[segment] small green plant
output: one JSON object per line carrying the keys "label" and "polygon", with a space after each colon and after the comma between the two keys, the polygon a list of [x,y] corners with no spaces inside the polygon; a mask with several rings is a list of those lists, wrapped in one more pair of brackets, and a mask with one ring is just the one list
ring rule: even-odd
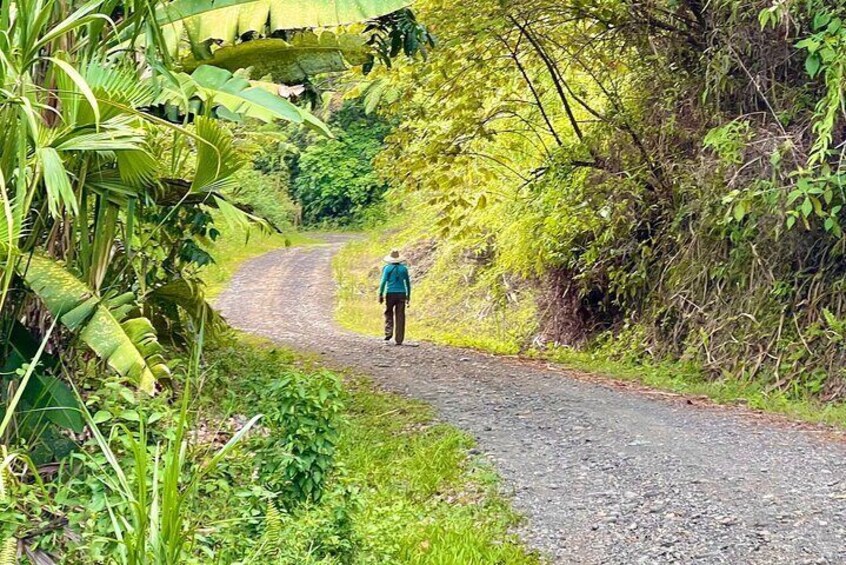
{"label": "small green plant", "polygon": [[721,126],[714,128],[707,132],[703,140],[704,147],[715,152],[724,163],[732,165],[740,165],[743,161],[743,152],[746,147],[750,137],[749,122],[742,120],[734,120]]}
{"label": "small green plant", "polygon": [[325,485],[335,468],[335,453],[342,423],[343,402],[340,381],[336,375],[326,372],[307,375],[290,371],[271,384],[259,407],[266,415],[263,423],[269,434],[269,438],[262,441],[256,452],[258,462],[259,478],[265,487],[280,494],[279,500],[289,507],[302,502],[320,500]]}
{"label": "small green plant", "polygon": [[111,426],[108,439],[100,430],[94,416],[85,410],[85,418],[98,451],[89,460],[91,468],[106,490],[105,503],[116,543],[110,551],[110,562],[125,565],[176,565],[183,562],[192,553],[197,524],[191,513],[191,504],[203,481],[261,418],[260,413],[254,416],[230,438],[223,447],[206,457],[193,461],[189,456],[189,406],[192,383],[198,382],[202,341],[202,330],[194,341],[194,348],[188,366],[178,414],[166,440],[150,445],[146,426],[152,419],[138,413],[138,432],[133,432],[124,423]]}

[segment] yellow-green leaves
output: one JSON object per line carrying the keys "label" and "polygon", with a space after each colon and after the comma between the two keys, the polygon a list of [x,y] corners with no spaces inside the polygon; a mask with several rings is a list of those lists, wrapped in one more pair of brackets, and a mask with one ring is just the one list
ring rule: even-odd
{"label": "yellow-green leaves", "polygon": [[398,10],[409,5],[407,0],[177,0],[168,4],[158,13],[159,24],[169,24],[179,27],[184,26],[193,42],[204,42],[210,39],[228,44],[234,43],[237,38],[250,33],[268,34],[281,30],[336,27],[369,20]]}
{"label": "yellow-green leaves", "polygon": [[125,299],[112,303],[96,295],[82,282],[52,259],[34,254],[27,262],[22,262],[21,273],[27,284],[57,319],[69,329],[78,333],[79,339],[119,374],[133,381],[140,389],[152,394],[158,379],[169,377],[170,372],[161,354],[162,350],[151,324],[146,318],[123,319],[125,311]]}
{"label": "yellow-green leaves", "polygon": [[185,106],[186,101],[198,98],[205,104],[215,110],[217,117],[238,121],[244,118],[253,118],[268,123],[279,120],[305,125],[331,138],[331,133],[326,125],[306,110],[293,104],[278,94],[269,91],[265,85],[255,86],[246,79],[235,75],[228,70],[208,65],[201,65],[190,75],[178,73],[179,90],[172,86],[163,95],[160,102]]}
{"label": "yellow-green leaves", "polygon": [[197,162],[196,171],[191,188],[193,192],[220,190],[228,185],[234,180],[232,175],[241,167],[241,161],[234,149],[231,132],[222,126],[219,121],[208,118],[200,117],[195,122],[197,138]]}
{"label": "yellow-green leaves", "polygon": [[193,57],[183,60],[185,70],[192,71],[202,64],[212,65],[234,71],[244,68],[250,68],[253,76],[269,76],[276,82],[287,84],[303,83],[308,77],[323,73],[344,71],[351,65],[360,65],[366,62],[368,50],[363,36],[359,34],[323,32],[319,34],[309,31],[295,33],[286,40],[279,38],[263,38],[222,47],[213,51],[210,58],[200,59]]}
{"label": "yellow-green leaves", "polygon": [[61,211],[67,209],[76,214],[78,210],[76,199],[62,159],[57,151],[51,147],[38,147],[35,152],[40,164],[47,196],[48,208],[51,215],[57,217]]}

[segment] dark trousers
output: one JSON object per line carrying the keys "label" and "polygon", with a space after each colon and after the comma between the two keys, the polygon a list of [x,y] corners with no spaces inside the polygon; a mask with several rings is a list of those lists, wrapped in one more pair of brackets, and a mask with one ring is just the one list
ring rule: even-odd
{"label": "dark trousers", "polygon": [[403,293],[386,293],[385,298],[386,307],[384,312],[385,318],[385,335],[386,339],[394,337],[397,344],[402,344],[404,339],[405,327],[405,319],[406,295]]}

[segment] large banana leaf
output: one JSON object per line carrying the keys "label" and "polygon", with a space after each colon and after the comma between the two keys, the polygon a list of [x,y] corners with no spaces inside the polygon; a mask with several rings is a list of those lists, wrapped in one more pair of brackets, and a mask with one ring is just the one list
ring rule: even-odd
{"label": "large banana leaf", "polygon": [[39,421],[42,417],[64,429],[69,429],[77,433],[82,433],[84,426],[81,410],[75,396],[66,383],[55,377],[35,372],[22,397],[26,402],[25,414]]}
{"label": "large banana leaf", "polygon": [[28,285],[42,301],[48,309],[63,325],[78,333],[80,340],[119,374],[133,381],[143,390],[152,394],[157,380],[169,377],[170,372],[161,354],[162,350],[151,324],[146,318],[135,318],[124,320],[128,309],[127,295],[109,301],[97,296],[82,282],[55,261],[45,257],[33,255],[28,262],[22,262],[22,275]]}
{"label": "large banana leaf", "polygon": [[174,0],[160,9],[157,16],[160,24],[171,24],[176,38],[181,37],[180,31],[183,26],[193,41],[199,43],[211,40],[232,44],[238,38],[251,33],[257,33],[266,36],[280,30],[335,27],[366,21],[402,9],[410,4],[410,0]]}
{"label": "large banana leaf", "polygon": [[275,82],[287,84],[298,84],[304,82],[308,77],[323,73],[344,71],[351,65],[363,65],[367,60],[368,48],[365,44],[365,38],[360,34],[346,33],[336,34],[326,31],[318,35],[311,31],[295,33],[289,40],[274,38],[258,39],[222,47],[213,51],[209,59],[188,58],[183,61],[184,67],[190,71],[202,64],[208,64],[234,71],[245,68],[251,68],[253,76],[270,76]]}

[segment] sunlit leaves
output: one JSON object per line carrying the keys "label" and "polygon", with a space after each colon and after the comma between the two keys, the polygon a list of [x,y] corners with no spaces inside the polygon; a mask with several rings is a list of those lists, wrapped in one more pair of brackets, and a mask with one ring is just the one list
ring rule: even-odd
{"label": "sunlit leaves", "polygon": [[240,69],[251,68],[253,76],[259,77],[268,76],[278,83],[291,84],[299,84],[311,77],[322,73],[344,71],[351,65],[360,65],[367,61],[368,49],[362,34],[344,33],[336,34],[326,31],[319,34],[309,31],[293,33],[288,39],[274,38],[262,38],[216,49],[210,57],[205,59],[189,58],[183,61],[184,68],[190,72],[202,64],[217,66],[234,72]]}
{"label": "sunlit leaves", "polygon": [[211,39],[230,44],[237,38],[250,33],[270,34],[280,30],[335,27],[364,21],[396,11],[408,5],[408,0],[318,0],[307,2],[300,0],[214,0],[175,0],[160,9],[158,20],[162,24],[178,22],[187,28],[193,41],[202,42]]}
{"label": "sunlit leaves", "polygon": [[177,106],[186,113],[196,109],[194,102],[199,101],[205,105],[207,112],[214,110],[217,117],[234,121],[241,121],[247,118],[255,119],[268,123],[279,120],[305,125],[329,136],[330,134],[325,124],[308,111],[293,104],[279,94],[268,90],[265,84],[255,85],[248,80],[225,69],[207,65],[201,65],[190,75],[182,73],[175,75],[179,85],[165,84],[164,91],[158,100],[159,103]]}

